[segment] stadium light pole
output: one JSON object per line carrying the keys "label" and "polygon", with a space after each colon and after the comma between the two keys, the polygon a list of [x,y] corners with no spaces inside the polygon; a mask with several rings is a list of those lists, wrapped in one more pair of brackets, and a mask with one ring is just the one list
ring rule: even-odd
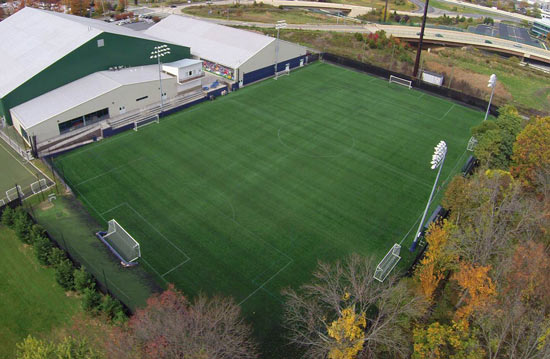
{"label": "stadium light pole", "polygon": [[488,83],[488,87],[492,88],[491,93],[491,94],[488,105],[484,120],[484,121],[487,120],[490,109],[491,104],[496,86],[496,84],[497,78],[495,74],[492,74],[489,79]]}
{"label": "stadium light pole", "polygon": [[280,29],[283,29],[287,27],[287,25],[286,20],[280,20],[276,23],[275,27],[277,30],[277,38],[275,50],[275,62],[274,69],[275,79],[277,79],[278,56],[279,48],[279,35]]}
{"label": "stadium light pole", "polygon": [[150,58],[151,59],[157,59],[158,61],[159,80],[160,92],[160,109],[162,113],[163,107],[163,93],[162,89],[161,70],[161,63],[160,58],[166,55],[170,55],[170,49],[167,45],[163,44],[165,45],[155,46],[153,51],[151,51]]}
{"label": "stadium light pole", "polygon": [[435,191],[445,159],[447,151],[447,146],[445,141],[440,141],[434,149],[434,153],[432,157],[431,166],[431,170],[439,168],[428,202],[425,209],[421,220],[419,225],[413,242],[410,248],[411,253],[415,251],[421,232],[421,230]]}

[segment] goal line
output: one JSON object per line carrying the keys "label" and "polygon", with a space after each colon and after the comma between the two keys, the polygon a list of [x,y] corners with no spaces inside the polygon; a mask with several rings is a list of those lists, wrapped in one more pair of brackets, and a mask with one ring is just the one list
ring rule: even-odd
{"label": "goal line", "polygon": [[412,81],[408,80],[392,75],[390,75],[389,81],[390,85],[391,83],[395,83],[409,88],[410,89],[412,89]]}

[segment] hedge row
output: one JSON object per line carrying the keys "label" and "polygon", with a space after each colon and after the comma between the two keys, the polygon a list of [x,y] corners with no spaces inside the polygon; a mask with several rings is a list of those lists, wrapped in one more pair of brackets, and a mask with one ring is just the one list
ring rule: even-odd
{"label": "hedge row", "polygon": [[55,246],[49,238],[44,228],[38,224],[35,224],[21,206],[14,210],[8,207],[2,212],[1,223],[15,231],[17,237],[25,244],[32,245],[37,259],[40,264],[54,268],[56,281],[64,290],[74,290],[82,295],[82,305],[84,310],[94,315],[105,314],[111,321],[118,322],[126,320],[126,315],[123,306],[118,300],[107,294],[102,296],[96,288],[96,282],[93,276],[84,267],[76,268],[63,250]]}

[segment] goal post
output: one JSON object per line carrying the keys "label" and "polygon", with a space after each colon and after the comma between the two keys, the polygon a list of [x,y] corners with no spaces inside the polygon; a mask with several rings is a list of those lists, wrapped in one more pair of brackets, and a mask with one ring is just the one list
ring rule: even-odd
{"label": "goal post", "polygon": [[407,80],[393,75],[390,75],[389,81],[390,85],[392,83],[394,83],[410,88],[408,89],[412,89],[412,82],[411,80]]}
{"label": "goal post", "polygon": [[160,121],[159,115],[157,113],[157,115],[134,121],[134,130],[137,131],[141,127],[143,127],[153,123],[159,123]]}
{"label": "goal post", "polygon": [[24,194],[22,190],[20,185],[17,185],[17,186],[10,189],[5,192],[8,200],[10,203],[13,199],[14,200],[20,196],[18,195],[24,196]]}
{"label": "goal post", "polygon": [[113,253],[121,262],[124,266],[132,266],[137,264],[137,259],[141,257],[140,245],[114,218],[108,222],[108,228],[107,232],[101,232],[95,233],[98,237]]}
{"label": "goal post", "polygon": [[383,282],[391,272],[400,260],[401,259],[400,254],[401,245],[396,243],[384,257],[379,263],[375,271],[374,278],[380,282]]}
{"label": "goal post", "polygon": [[287,63],[284,70],[276,72],[275,75],[275,79],[277,79],[279,77],[286,75],[290,75],[290,64]]}
{"label": "goal post", "polygon": [[47,180],[44,178],[42,178],[35,182],[31,183],[31,190],[33,194],[36,194],[41,192],[47,189]]}

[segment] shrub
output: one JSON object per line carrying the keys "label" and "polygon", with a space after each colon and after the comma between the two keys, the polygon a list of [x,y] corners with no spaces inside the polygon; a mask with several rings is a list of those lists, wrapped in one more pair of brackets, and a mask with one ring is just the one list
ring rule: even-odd
{"label": "shrub", "polygon": [[2,214],[2,218],[1,220],[2,224],[10,228],[13,228],[15,216],[15,211],[8,206],[8,207],[5,208]]}
{"label": "shrub", "polygon": [[354,36],[356,40],[357,41],[362,42],[364,39],[362,34],[358,32],[354,34]]}
{"label": "shrub", "polygon": [[48,260],[50,265],[54,266],[54,267],[61,263],[62,262],[67,259],[67,257],[64,251],[59,248],[55,247],[51,249],[50,254]]}
{"label": "shrub", "polygon": [[105,295],[102,300],[100,308],[103,313],[111,320],[115,321],[116,320],[120,320],[121,314],[125,318],[124,310],[122,304],[116,299],[109,295]]}
{"label": "shrub", "polygon": [[81,293],[87,288],[93,287],[95,284],[93,276],[87,271],[86,270],[84,266],[83,266],[79,269],[74,271],[74,286],[75,290]]}
{"label": "shrub", "polygon": [[35,255],[40,264],[45,265],[49,265],[50,261],[51,253],[53,246],[50,240],[46,237],[39,236],[41,237],[35,237],[34,242],[34,249]]}
{"label": "shrub", "polygon": [[46,237],[46,233],[45,228],[38,224],[33,224],[30,230],[30,242],[34,244],[37,239],[42,237]]}
{"label": "shrub", "polygon": [[97,315],[101,302],[101,295],[97,291],[94,286],[84,289],[83,293],[82,304],[84,310],[92,313]]}
{"label": "shrub", "polygon": [[74,270],[71,260],[66,259],[58,263],[55,267],[55,278],[58,283],[66,290],[72,290],[74,287]]}

